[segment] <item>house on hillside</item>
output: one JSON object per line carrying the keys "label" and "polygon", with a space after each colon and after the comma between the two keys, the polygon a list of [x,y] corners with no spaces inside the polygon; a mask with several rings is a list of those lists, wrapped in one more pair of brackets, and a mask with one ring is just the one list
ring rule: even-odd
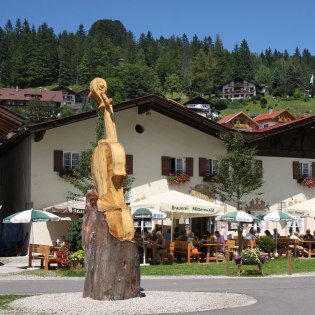
{"label": "house on hillside", "polygon": [[62,92],[63,100],[63,101],[62,105],[67,105],[72,108],[77,110],[81,108],[82,104],[82,98],[80,94],[67,87],[60,85],[50,90],[53,91],[58,91]]}
{"label": "house on hillside", "polygon": [[241,131],[252,131],[258,129],[259,124],[252,119],[251,117],[246,114],[242,112],[236,112],[231,114],[224,117],[218,121],[218,123],[232,129],[235,129]]}
{"label": "house on hillside", "polygon": [[236,78],[234,79],[229,81],[219,87],[219,97],[223,99],[232,99],[230,100],[249,98],[258,95],[262,95],[266,92],[264,86],[260,85],[259,85],[253,81],[248,80],[243,78]]}
{"label": "house on hillside", "polygon": [[45,102],[53,104],[57,107],[60,107],[63,102],[63,96],[61,91],[50,91],[42,89],[21,89],[17,87],[15,89],[11,89],[5,88],[0,89],[0,105],[8,108],[17,107],[23,107],[27,106],[28,102],[35,99],[39,99],[41,102]]}
{"label": "house on hillside", "polygon": [[[173,189],[211,200],[211,194],[204,179],[207,174],[215,173],[218,158],[226,153],[225,146],[218,136],[223,132],[235,132],[229,128],[199,115],[180,104],[157,95],[149,95],[114,105],[118,137],[126,151],[128,172],[135,178],[130,191],[130,203]],[[67,201],[68,191],[75,191],[71,185],[60,177],[60,172],[76,166],[78,158],[83,151],[91,148],[91,142],[95,141],[95,129],[97,122],[96,110],[94,110],[63,118],[37,124],[21,130],[0,146],[0,202],[3,206],[0,215],[0,219],[15,212],[32,207],[41,209]],[[288,205],[313,197],[315,188],[308,188],[296,180],[293,168],[297,161],[301,169],[305,170],[305,165],[309,165],[309,173],[313,174],[315,158],[315,150],[313,144],[315,140],[315,117],[308,117],[265,131],[256,131],[244,133],[245,141],[258,149],[257,159],[262,166],[264,185],[259,191],[264,195],[252,194],[244,197],[243,203],[248,211],[268,208],[274,211],[278,206],[278,202],[283,201]],[[42,223],[34,224],[34,231],[42,243],[49,244],[66,233],[69,222],[64,221],[56,223]],[[192,219],[191,228],[198,233],[219,227],[212,217],[202,220]],[[178,172],[187,174],[187,181],[180,185],[170,185],[168,174]],[[314,220],[302,219],[298,222],[301,232],[308,228],[315,229]],[[83,214],[64,213],[73,220]],[[267,222],[261,228],[270,228]],[[289,233],[283,229],[283,234]]]}
{"label": "house on hillside", "polygon": [[274,125],[283,123],[290,122],[296,119],[297,118],[286,109],[280,109],[282,110],[273,111],[271,108],[268,113],[260,114],[255,117],[253,120],[259,124],[259,129],[266,128]]}
{"label": "house on hillside", "polygon": [[213,103],[199,96],[197,96],[183,104],[186,106],[186,107],[204,117],[212,119],[217,117],[220,115],[220,111],[216,110],[213,106]]}

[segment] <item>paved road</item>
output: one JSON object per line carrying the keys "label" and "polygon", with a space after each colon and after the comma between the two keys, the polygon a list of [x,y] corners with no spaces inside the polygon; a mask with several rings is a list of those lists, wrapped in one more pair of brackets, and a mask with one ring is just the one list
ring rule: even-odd
{"label": "paved road", "polygon": [[[255,298],[258,302],[254,305],[238,308],[192,313],[184,313],[187,314],[210,314],[214,315],[221,314],[228,315],[249,314],[262,315],[313,314],[314,312],[315,290],[315,275],[307,276],[248,278],[185,278],[177,277],[167,278],[152,278],[144,277],[142,280],[142,285],[146,290],[181,291],[185,291],[224,292],[245,294]],[[77,279],[33,280],[3,280],[3,277],[0,281],[0,294],[12,293],[27,293],[31,294],[42,293],[81,292],[83,289],[84,279]]]}

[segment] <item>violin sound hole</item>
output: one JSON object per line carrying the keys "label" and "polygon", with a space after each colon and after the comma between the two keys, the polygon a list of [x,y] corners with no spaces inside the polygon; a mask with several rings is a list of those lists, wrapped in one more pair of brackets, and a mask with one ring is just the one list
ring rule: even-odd
{"label": "violin sound hole", "polygon": [[144,132],[144,127],[142,125],[138,124],[135,126],[135,128],[136,132],[140,134]]}

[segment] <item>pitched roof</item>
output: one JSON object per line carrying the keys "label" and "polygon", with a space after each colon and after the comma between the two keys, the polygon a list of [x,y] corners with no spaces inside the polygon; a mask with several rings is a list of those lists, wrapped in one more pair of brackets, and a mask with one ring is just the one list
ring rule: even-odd
{"label": "pitched roof", "polygon": [[254,121],[251,117],[246,114],[242,112],[237,112],[233,113],[224,117],[217,122],[220,124],[224,124],[232,120],[233,119],[238,118],[236,117],[243,115],[241,116],[245,116],[245,118],[246,118],[254,124],[258,126],[258,123]]}
{"label": "pitched roof", "polygon": [[204,98],[200,96],[197,96],[193,98],[184,103],[184,105],[193,104],[208,104],[213,105],[213,103],[211,101],[207,100]]}
{"label": "pitched roof", "polygon": [[[126,110],[132,108],[137,108],[139,114],[144,114],[152,110],[200,131],[218,138],[221,132],[231,132],[230,129],[204,117],[188,109],[183,105],[178,103],[175,101],[167,99],[164,97],[153,94],[123,102],[113,106],[115,112]],[[29,134],[39,134],[44,132],[47,130],[80,121],[93,118],[97,116],[97,111],[95,110],[85,112],[66,117],[40,123],[29,126],[26,130],[14,136],[6,143],[0,146],[0,154],[7,149],[8,149],[17,142],[20,141]]]}
{"label": "pitched roof", "polygon": [[279,134],[282,134],[286,132],[295,128],[307,126],[311,125],[312,126],[314,125],[315,121],[315,115],[311,115],[313,116],[306,116],[298,118],[292,121],[279,124],[256,130],[250,133],[244,133],[244,137],[247,142],[254,142],[258,140]]}
{"label": "pitched roof", "polygon": [[0,136],[3,136],[8,134],[9,133],[22,125],[24,121],[24,117],[21,116],[15,113],[4,107],[0,106]]}
{"label": "pitched roof", "polygon": [[21,89],[19,88],[15,89],[11,89],[3,88],[1,89],[0,90],[0,100],[15,100],[24,101],[22,100],[28,101],[33,99],[37,97],[43,102],[55,102],[59,103],[63,102],[63,96],[61,91],[35,90],[37,89]]}
{"label": "pitched roof", "polygon": [[282,110],[274,111],[273,111],[269,113],[260,114],[253,119],[257,122],[270,119],[273,119],[282,114],[285,112],[294,119],[295,119],[295,116],[290,113],[287,109],[280,109]]}
{"label": "pitched roof", "polygon": [[236,112],[225,116],[218,121],[219,124],[223,124],[227,122],[228,122],[236,117],[243,112]]}

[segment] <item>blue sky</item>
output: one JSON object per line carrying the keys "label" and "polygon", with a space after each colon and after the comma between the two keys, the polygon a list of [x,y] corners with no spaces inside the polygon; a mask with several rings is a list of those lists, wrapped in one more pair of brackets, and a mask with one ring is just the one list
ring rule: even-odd
{"label": "blue sky", "polygon": [[9,18],[14,25],[18,17],[22,20],[27,19],[30,24],[36,27],[45,22],[58,34],[62,31],[75,32],[82,23],[87,31],[94,22],[100,19],[107,19],[120,20],[127,30],[132,31],[137,39],[141,33],[151,31],[155,39],[163,36],[167,38],[173,35],[181,35],[185,34],[191,39],[195,33],[202,40],[205,36],[211,36],[214,40],[218,33],[223,41],[224,46],[231,51],[236,44],[240,44],[243,38],[247,40],[250,50],[259,53],[269,47],[282,51],[286,48],[291,55],[298,46],[301,52],[305,47],[315,56],[315,0],[266,0],[262,1],[252,0],[144,0],[56,0],[52,1],[44,0],[13,0],[9,1],[1,0],[5,3],[1,6],[0,21],[0,26],[3,27]]}

